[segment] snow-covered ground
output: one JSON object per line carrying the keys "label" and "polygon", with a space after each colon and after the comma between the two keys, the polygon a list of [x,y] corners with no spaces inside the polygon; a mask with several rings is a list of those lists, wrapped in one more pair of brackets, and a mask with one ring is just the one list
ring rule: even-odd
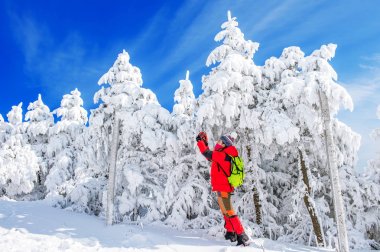
{"label": "snow-covered ground", "polygon": [[29,201],[19,202],[1,198],[0,203],[0,251],[117,251],[187,251],[191,252],[232,251],[300,251],[304,252],[317,251],[332,251],[276,242],[266,239],[254,239],[255,244],[250,247],[237,247],[221,238],[206,235],[203,230],[197,231],[179,231],[160,225],[147,225],[143,226],[120,224],[109,227],[105,226],[105,221],[96,217],[53,208],[40,201],[31,202]]}

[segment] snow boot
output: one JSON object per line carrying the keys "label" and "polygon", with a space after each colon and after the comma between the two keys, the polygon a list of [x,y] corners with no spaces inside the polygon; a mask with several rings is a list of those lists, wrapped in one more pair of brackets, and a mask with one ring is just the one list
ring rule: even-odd
{"label": "snow boot", "polygon": [[248,246],[250,242],[249,242],[250,240],[248,236],[243,232],[244,233],[242,233],[238,235],[237,236],[237,246]]}
{"label": "snow boot", "polygon": [[225,237],[226,240],[230,240],[231,242],[235,242],[237,240],[237,236],[235,232],[226,232],[224,237]]}

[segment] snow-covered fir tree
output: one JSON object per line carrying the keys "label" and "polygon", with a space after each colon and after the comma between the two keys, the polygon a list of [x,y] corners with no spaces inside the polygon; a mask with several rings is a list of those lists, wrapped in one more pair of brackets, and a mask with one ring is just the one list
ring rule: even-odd
{"label": "snow-covered fir tree", "polygon": [[50,200],[52,204],[60,204],[61,206],[65,206],[65,198],[68,193],[73,190],[73,180],[75,173],[74,173],[78,156],[78,151],[82,148],[76,144],[84,144],[78,140],[83,133],[88,120],[87,116],[87,112],[83,107],[83,99],[80,97],[81,93],[76,89],[69,94],[64,95],[59,108],[52,112],[62,119],[56,123],[50,130],[50,137],[47,150],[47,157],[49,161],[50,170],[46,178],[45,184],[47,196],[45,197]]}
{"label": "snow-covered fir tree", "polygon": [[[28,111],[25,116],[25,131],[27,139],[28,144],[30,144],[32,149],[36,154],[39,160],[38,162],[39,164],[40,170],[38,174],[38,189],[41,193],[45,192],[43,187],[48,170],[49,169],[48,164],[49,161],[46,156],[49,139],[49,131],[54,123],[54,119],[52,114],[48,106],[43,103],[41,96],[39,93],[38,98],[35,102],[30,103],[28,107]],[[38,197],[44,197],[39,195],[35,195]]]}
{"label": "snow-covered fir tree", "polygon": [[[87,210],[103,214],[107,203],[106,183],[108,178],[109,156],[109,147],[112,140],[111,137],[115,122],[120,121],[119,140],[117,152],[116,173],[115,204],[115,221],[121,221],[138,220],[142,218],[146,221],[162,219],[164,211],[164,205],[162,201],[164,185],[167,179],[167,175],[173,166],[174,152],[176,148],[175,136],[169,132],[170,127],[170,113],[161,107],[154,93],[148,89],[142,88],[142,77],[139,69],[131,64],[129,54],[123,51],[108,72],[102,76],[98,83],[103,87],[93,96],[96,104],[100,99],[102,102],[97,109],[91,110],[89,136],[92,142],[90,150],[84,153],[95,153],[95,158],[89,166],[89,170],[83,170],[86,175],[76,187],[71,196],[71,200],[76,204],[87,205]],[[88,206],[92,204],[98,207]]]}
{"label": "snow-covered fir tree", "polygon": [[[307,216],[312,214],[307,212],[310,208],[305,206],[300,199],[307,197],[310,205],[314,210],[315,218],[312,224],[317,224],[324,227],[322,244],[332,244],[331,240],[335,235],[333,217],[331,187],[325,186],[330,184],[330,171],[326,169],[327,163],[326,152],[320,151],[326,148],[324,136],[323,119],[321,115],[321,102],[319,98],[319,92],[323,92],[328,99],[332,124],[332,129],[339,168],[341,172],[341,179],[345,178],[342,173],[348,171],[354,181],[357,181],[353,169],[356,159],[357,151],[360,144],[360,137],[348,127],[335,118],[340,107],[352,110],[353,106],[351,98],[343,87],[336,83],[337,74],[328,62],[335,54],[335,45],[331,44],[327,46],[323,46],[301,61],[298,67],[300,72],[293,74],[287,73],[280,86],[280,93],[282,92],[281,102],[288,116],[300,130],[300,141],[298,147],[302,151],[297,154],[297,145],[290,154],[298,163],[298,169],[299,176],[291,175],[298,179],[292,183],[298,185],[292,188],[293,193],[288,194],[284,201],[293,203],[285,206],[283,214],[289,218],[286,222],[287,235],[282,237],[282,239],[305,243],[312,237],[313,229],[306,230],[305,226],[312,227],[304,221],[311,222]],[[300,156],[303,152],[305,173],[300,172]],[[307,176],[309,186],[304,183]],[[351,183],[343,180],[343,184]],[[294,200],[285,200],[289,197]]]}
{"label": "snow-covered fir tree", "polygon": [[[228,11],[227,21],[222,24],[222,29],[215,37],[216,42],[223,42],[211,52],[206,61],[207,66],[217,64],[208,75],[202,77],[202,86],[203,92],[198,99],[198,105],[196,109],[195,128],[199,131],[205,131],[209,136],[209,142],[210,148],[219,139],[222,134],[228,134],[236,129],[239,125],[239,121],[241,117],[249,117],[244,113],[251,112],[245,108],[254,104],[253,96],[254,90],[254,83],[260,82],[261,74],[258,67],[254,65],[252,59],[260,44],[244,39],[244,35],[239,28],[235,16],[233,19]],[[219,224],[223,222],[216,203],[212,200],[213,206],[217,211],[209,213],[210,218],[216,218]],[[206,175],[208,172],[209,163],[205,160],[203,156],[197,153],[197,158],[200,167],[206,167]],[[222,225],[219,225],[210,231],[214,233],[220,232],[223,228]],[[238,134],[241,140],[245,138],[239,130]],[[215,226],[215,223],[207,223],[211,226]],[[253,113],[248,114],[253,116]],[[215,198],[215,195],[210,196]]]}
{"label": "snow-covered fir tree", "polygon": [[[274,150],[269,171],[274,171],[284,179],[281,184],[275,184],[273,192],[280,201],[279,206],[280,210],[276,221],[284,228],[277,236],[283,236],[283,232],[292,233],[288,238],[294,242],[306,243],[314,240],[307,239],[317,232],[317,239],[315,239],[319,245],[324,245],[324,239],[316,209],[314,209],[314,205],[312,191],[312,184],[309,179],[310,173],[310,167],[306,153],[310,150],[305,150],[304,143],[310,141],[308,131],[308,124],[305,125],[305,119],[301,113],[302,108],[309,109],[308,104],[301,101],[299,86],[305,86],[304,82],[300,76],[299,65],[304,59],[304,53],[297,47],[290,47],[284,49],[279,59],[273,57],[267,60],[263,68],[264,80],[273,87],[265,102],[266,106],[271,113],[278,113],[283,117],[278,121],[282,122],[275,138],[278,145],[272,150]],[[289,95],[295,95],[296,99],[289,101],[288,92],[292,94]],[[286,121],[289,126],[284,127]],[[291,91],[296,88],[296,93]]]}
{"label": "snow-covered fir tree", "polygon": [[185,80],[179,80],[180,86],[175,92],[174,98],[175,104],[173,108],[173,124],[177,137],[177,148],[175,160],[175,165],[169,176],[165,186],[164,199],[166,206],[166,217],[165,222],[178,228],[188,227],[195,227],[200,228],[204,227],[205,220],[209,219],[211,197],[208,183],[205,179],[205,174],[209,170],[204,167],[199,167],[197,161],[194,159],[195,155],[194,137],[196,134],[194,126],[194,110],[196,101],[193,91],[193,86],[189,78],[189,71],[187,71]]}
{"label": "snow-covered fir tree", "polygon": [[247,175],[245,184],[237,193],[237,209],[242,213],[242,217],[250,227],[254,228],[255,235],[264,235],[276,239],[283,228],[277,224],[277,218],[280,199],[273,192],[273,186],[277,184],[280,189],[287,177],[275,170],[271,169],[267,160],[271,160],[278,150],[276,146],[295,139],[298,131],[292,127],[288,119],[266,103],[267,98],[275,83],[279,80],[281,69],[279,71],[276,63],[284,65],[278,60],[272,59],[266,62],[266,66],[261,69],[255,65],[252,59],[254,54],[258,48],[258,44],[251,41],[246,41],[236,22],[236,18],[232,18],[228,12],[228,21],[222,25],[223,30],[215,36],[215,41],[223,40],[223,44],[215,49],[210,55],[207,61],[207,66],[211,63],[220,63],[217,67],[213,68],[209,75],[203,78],[203,86],[204,92],[199,99],[199,108],[197,112],[197,127],[212,133],[212,139],[218,139],[223,134],[235,130],[238,136],[237,146],[246,163]]}
{"label": "snow-covered fir tree", "polygon": [[[373,240],[377,242],[377,244],[372,244],[373,248],[380,249],[380,153],[377,153],[375,158],[368,161],[365,171],[360,178],[361,178],[360,182],[361,196],[362,196],[360,201],[357,197],[355,200],[360,202],[362,207],[361,212],[357,217],[357,222],[356,226],[360,225],[360,231],[365,231],[366,238]],[[380,139],[380,128],[376,128],[371,134],[371,137],[378,143]],[[377,111],[377,118],[380,119],[380,106],[378,106]]]}
{"label": "snow-covered fir tree", "polygon": [[7,137],[7,123],[5,123],[4,119],[0,113],[0,146],[4,143]]}
{"label": "snow-covered fir tree", "polygon": [[[298,60],[299,55],[292,51],[296,48],[285,48],[280,59],[273,57],[265,61],[265,65],[261,67],[262,76],[261,81],[255,86],[256,93],[255,97],[256,103],[253,110],[256,117],[254,119],[255,123],[250,123],[249,119],[243,124],[251,133],[247,137],[252,139],[255,145],[251,146],[250,151],[254,154],[250,159],[254,161],[252,174],[255,179],[256,177],[254,195],[249,191],[246,193],[247,201],[253,197],[255,206],[256,219],[261,221],[261,231],[263,235],[272,239],[276,239],[284,233],[283,226],[279,218],[283,194],[289,187],[289,180],[290,176],[286,170],[287,162],[284,146],[291,144],[299,139],[299,130],[291,122],[291,121],[282,110],[281,106],[276,100],[278,93],[276,89],[286,71],[291,71]],[[261,208],[257,204],[262,204],[261,211],[257,210]],[[246,209],[249,205],[246,202]]]}
{"label": "snow-covered fir tree", "polygon": [[228,20],[221,25],[222,29],[215,37],[216,42],[223,40],[223,44],[214,49],[207,58],[206,65],[219,63],[207,76],[203,76],[202,81],[202,86],[203,92],[199,98],[199,107],[197,110],[197,127],[209,132],[211,140],[218,139],[222,134],[234,130],[238,124],[237,118],[240,116],[240,104],[248,105],[252,101],[251,94],[254,90],[254,83],[260,81],[261,75],[259,68],[254,65],[252,61],[253,56],[260,44],[244,39],[244,35],[238,27],[237,18],[231,18],[230,12],[228,12]]}
{"label": "snow-covered fir tree", "polygon": [[39,170],[38,159],[34,152],[31,149],[29,145],[25,143],[23,134],[22,111],[22,102],[17,106],[13,106],[11,111],[7,115],[8,119],[8,123],[2,122],[0,124],[3,136],[3,140],[0,145],[0,196],[5,195],[12,198],[23,199],[23,197],[34,189],[37,182],[37,173]]}
{"label": "snow-covered fir tree", "polygon": [[196,103],[195,96],[193,92],[193,86],[190,80],[189,79],[189,71],[187,71],[185,80],[181,80],[179,81],[180,85],[180,87],[175,91],[174,96],[175,105],[173,107],[173,114],[180,120],[183,116],[184,118],[185,119],[193,119],[195,104]]}

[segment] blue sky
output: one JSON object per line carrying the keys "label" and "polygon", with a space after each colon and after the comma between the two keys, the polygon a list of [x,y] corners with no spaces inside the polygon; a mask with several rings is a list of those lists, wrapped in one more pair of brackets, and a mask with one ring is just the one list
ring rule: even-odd
{"label": "blue sky", "polygon": [[93,95],[99,88],[97,81],[112,65],[118,53],[125,49],[130,53],[132,64],[140,68],[143,76],[144,86],[153,90],[164,107],[171,111],[173,103],[173,94],[178,85],[178,80],[185,78],[186,70],[190,70],[190,78],[193,83],[196,95],[201,94],[201,76],[211,70],[205,66],[206,57],[218,44],[214,41],[214,37],[227,17],[227,10],[231,10],[233,16],[236,16],[240,27],[246,38],[260,43],[260,47],[254,58],[256,65],[262,65],[271,56],[279,56],[284,48],[293,45],[299,46],[307,54],[327,43],[337,43],[338,49],[332,63],[339,76],[339,83],[346,87],[354,100],[355,108],[353,112],[342,111],[337,117],[363,136],[362,145],[359,154],[358,170],[362,170],[369,158],[373,158],[378,147],[369,137],[371,130],[380,126],[380,120],[376,118],[376,109],[380,102],[380,2],[375,0],[347,1],[312,0],[274,1],[257,0],[173,1],[144,0],[134,1],[75,1],[71,0],[40,1],[2,0],[0,4],[0,76],[2,77],[0,97],[0,113],[4,118],[13,105],[23,102],[24,113],[29,103],[37,99],[39,93],[51,110],[57,108],[63,95],[76,88],[81,90],[86,109],[94,108]]}

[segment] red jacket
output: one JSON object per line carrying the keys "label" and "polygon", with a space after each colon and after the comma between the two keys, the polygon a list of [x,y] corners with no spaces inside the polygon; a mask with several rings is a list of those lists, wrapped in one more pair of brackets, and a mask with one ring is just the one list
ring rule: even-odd
{"label": "red jacket", "polygon": [[230,146],[223,149],[219,151],[210,151],[209,149],[203,141],[198,141],[197,145],[200,151],[208,160],[212,162],[211,167],[211,174],[210,172],[212,191],[232,192],[234,189],[228,181],[228,177],[230,174],[231,159],[230,159],[229,155],[234,157],[238,156],[238,151],[234,146]]}

